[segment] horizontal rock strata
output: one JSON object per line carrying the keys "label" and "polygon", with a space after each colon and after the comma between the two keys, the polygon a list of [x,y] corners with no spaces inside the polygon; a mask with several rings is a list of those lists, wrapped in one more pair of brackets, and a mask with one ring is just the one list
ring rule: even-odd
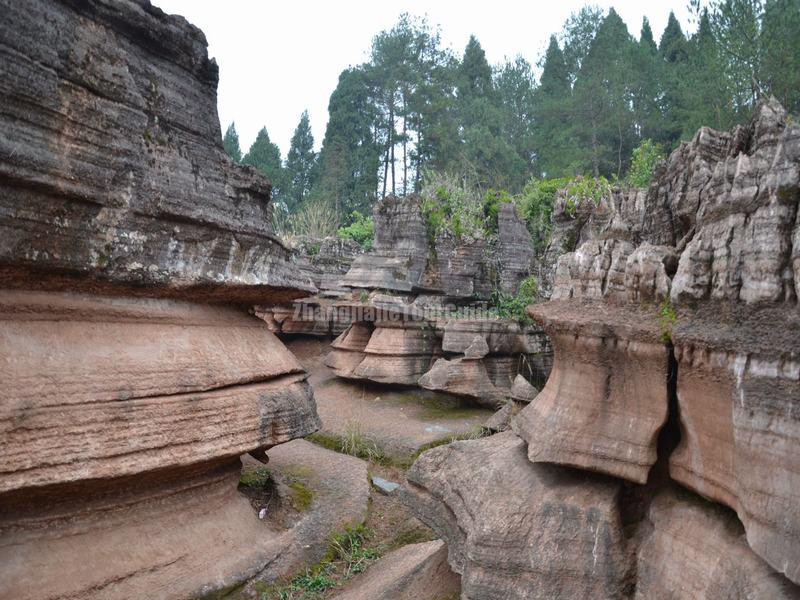
{"label": "horizontal rock strata", "polygon": [[690,494],[666,492],[656,498],[649,508],[645,524],[648,530],[637,553],[637,575],[636,598],[642,600],[692,598],[750,598],[793,599],[800,598],[800,587],[796,586],[774,571],[749,549],[741,525],[729,512],[694,498]]}
{"label": "horizontal rock strata", "polygon": [[458,442],[428,451],[420,457],[407,474],[408,482],[402,492],[404,501],[419,518],[433,528],[448,544],[450,566],[461,575],[463,599],[613,598],[623,596],[631,582],[632,564],[628,557],[619,510],[621,484],[604,477],[588,475],[546,465],[534,465],[528,461],[523,441],[508,431],[482,440]]}
{"label": "horizontal rock strata", "polygon": [[653,311],[636,311],[632,308],[620,309],[598,303],[573,301],[553,301],[530,308],[532,315],[542,324],[552,340],[555,351],[554,366],[546,385],[531,403],[519,413],[514,423],[515,430],[528,444],[528,457],[535,462],[554,462],[597,471],[645,484],[651,466],[655,463],[657,435],[667,417],[668,399],[667,395],[668,349],[659,338],[657,313]]}
{"label": "horizontal rock strata", "polygon": [[204,35],[180,17],[168,16],[145,1],[91,0],[79,3],[44,0],[28,4],[0,1],[0,106],[0,410],[0,598],[185,598],[215,593],[239,584],[278,558],[285,547],[237,490],[241,453],[264,450],[316,430],[321,425],[303,368],[261,321],[247,313],[245,304],[288,302],[317,289],[272,233],[271,184],[252,169],[233,164],[223,150],[216,110],[217,66],[208,57]]}

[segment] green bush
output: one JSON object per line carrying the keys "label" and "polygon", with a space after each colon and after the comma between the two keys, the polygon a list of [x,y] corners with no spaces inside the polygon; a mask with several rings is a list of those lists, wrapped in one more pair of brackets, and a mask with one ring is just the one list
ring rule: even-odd
{"label": "green bush", "polygon": [[374,222],[372,216],[366,217],[356,210],[351,215],[351,222],[349,225],[339,228],[337,232],[338,237],[342,239],[350,239],[358,243],[365,250],[371,249],[374,241]]}
{"label": "green bush", "polygon": [[531,234],[535,252],[538,254],[542,252],[548,241],[550,233],[552,212],[557,192],[567,186],[569,180],[564,178],[550,179],[543,179],[531,178],[525,186],[522,192],[513,198],[513,199],[526,223]]}
{"label": "green bush", "polygon": [[605,177],[601,176],[597,178],[591,177],[583,177],[579,176],[569,181],[566,187],[566,193],[565,212],[571,216],[574,216],[582,202],[589,200],[598,206],[602,199],[610,196],[611,190],[611,185]]}
{"label": "green bush", "polygon": [[492,296],[491,304],[494,314],[501,318],[512,319],[522,323],[529,323],[530,319],[527,314],[526,309],[528,305],[535,303],[538,299],[538,282],[535,277],[529,276],[520,283],[519,292],[515,295],[505,294],[499,290],[495,290]]}
{"label": "green bush", "polygon": [[487,236],[491,232],[487,222],[484,203],[478,187],[470,177],[429,171],[425,175],[421,192],[421,208],[426,224],[429,240],[431,244],[442,232],[447,232],[457,238],[466,237],[478,238]]}
{"label": "green bush", "polygon": [[625,180],[627,184],[633,187],[649,187],[655,168],[659,162],[665,159],[662,147],[648,139],[644,139],[633,151],[629,170]]}

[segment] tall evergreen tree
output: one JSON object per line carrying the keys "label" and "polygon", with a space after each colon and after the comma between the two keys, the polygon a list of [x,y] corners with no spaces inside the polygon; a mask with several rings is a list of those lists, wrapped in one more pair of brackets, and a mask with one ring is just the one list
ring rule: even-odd
{"label": "tall evergreen tree", "polygon": [[311,190],[313,172],[316,162],[316,154],[313,147],[314,142],[309,120],[308,112],[304,111],[291,139],[290,148],[287,157],[285,170],[288,187],[285,200],[290,211],[294,211],[303,201]]}
{"label": "tall evergreen tree", "polygon": [[686,96],[685,92],[688,58],[689,60],[689,45],[680,25],[673,12],[670,12],[667,25],[660,40],[658,49],[663,61],[663,67],[661,73],[663,96],[662,102],[664,115],[663,129],[660,136],[660,141],[668,148],[674,146],[679,139],[682,128],[681,124],[688,107],[684,105]]}
{"label": "tall evergreen tree", "polygon": [[638,139],[650,139],[654,141],[663,143],[662,134],[664,123],[663,107],[660,102],[663,97],[662,81],[663,77],[664,64],[659,54],[648,19],[644,17],[639,41],[632,46],[630,79],[633,107]]}
{"label": "tall evergreen tree", "polygon": [[286,177],[281,161],[280,151],[276,144],[271,142],[266,128],[262,128],[258,133],[255,140],[241,162],[244,164],[253,166],[257,171],[269,179],[272,184],[272,195],[274,202],[283,201],[286,190]]}
{"label": "tall evergreen tree", "polygon": [[761,64],[760,69],[761,81],[766,91],[776,96],[788,110],[795,114],[800,113],[800,3],[796,0],[767,0],[764,8],[760,38],[761,52]]}
{"label": "tall evergreen tree", "polygon": [[543,177],[560,177],[565,175],[574,174],[573,162],[575,158],[574,151],[575,145],[571,137],[571,129],[569,125],[572,107],[572,92],[567,62],[554,34],[550,39],[548,47],[540,64],[541,72],[539,85],[534,94],[535,145],[538,174]]}
{"label": "tall evergreen tree", "polygon": [[352,68],[342,72],[336,88],[332,94],[328,106],[329,118],[319,157],[319,171],[310,195],[330,202],[337,215],[342,217],[356,210],[368,213],[375,198],[378,184],[378,172],[380,161],[380,149],[375,140],[374,134],[377,118],[371,84],[364,69]]}
{"label": "tall evergreen tree", "polygon": [[672,11],[669,14],[667,25],[659,43],[659,51],[663,58],[669,63],[682,62],[687,58],[687,40],[677,19]]}
{"label": "tall evergreen tree", "polygon": [[513,61],[506,62],[497,73],[495,84],[502,115],[502,127],[503,135],[509,142],[524,167],[516,173],[510,174],[508,179],[512,191],[520,191],[532,172],[536,156],[534,136],[535,127],[534,118],[534,99],[535,81],[530,64],[520,56]]}
{"label": "tall evergreen tree", "polygon": [[586,151],[584,162],[585,168],[596,176],[622,175],[636,140],[633,115],[631,109],[630,87],[628,82],[633,41],[624,23],[614,9],[610,10],[600,26],[578,74],[574,88],[577,127],[576,134]]}
{"label": "tall evergreen tree", "polygon": [[468,170],[475,175],[479,184],[485,187],[505,188],[515,186],[515,173],[525,172],[525,161],[516,153],[503,133],[503,117],[498,94],[494,87],[491,68],[486,58],[485,53],[477,39],[471,36],[465,49],[463,57],[457,71],[456,108],[459,118],[461,136],[461,151],[457,157],[459,163],[450,169],[457,172]]}
{"label": "tall evergreen tree", "polygon": [[227,129],[223,138],[223,147],[226,153],[236,162],[241,162],[242,158],[242,153],[240,147],[238,134],[235,127],[235,123],[231,122]]}

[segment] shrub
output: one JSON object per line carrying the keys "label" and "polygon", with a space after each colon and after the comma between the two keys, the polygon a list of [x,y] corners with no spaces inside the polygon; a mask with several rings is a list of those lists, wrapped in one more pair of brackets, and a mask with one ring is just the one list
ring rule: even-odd
{"label": "shrub", "polygon": [[659,312],[659,325],[661,341],[666,344],[670,343],[672,340],[672,334],[674,326],[677,321],[677,315],[668,298],[662,302]]}
{"label": "shrub", "polygon": [[513,319],[521,323],[526,323],[530,321],[526,311],[527,306],[538,301],[538,282],[535,277],[529,276],[520,283],[519,292],[515,295],[505,294],[499,290],[495,290],[492,296],[492,306],[496,315],[501,318]]}
{"label": "shrub", "polygon": [[313,199],[303,203],[296,212],[289,217],[288,221],[289,227],[293,234],[307,236],[313,238],[322,238],[330,236],[336,233],[339,224],[335,213],[329,203],[321,199]]}
{"label": "shrub", "polygon": [[425,175],[421,192],[421,209],[426,223],[429,241],[432,243],[441,233],[447,232],[458,238],[465,236],[475,238],[484,237],[489,233],[483,199],[482,201],[477,184],[468,176],[458,176],[451,174],[428,171]]}
{"label": "shrub", "polygon": [[358,243],[365,250],[371,249],[374,241],[374,222],[372,216],[366,217],[357,211],[353,211],[350,217],[351,221],[349,225],[339,228],[337,232],[337,236],[342,239],[350,239]]}
{"label": "shrub", "polygon": [[628,185],[635,187],[649,187],[656,165],[665,158],[662,147],[648,139],[644,139],[633,151],[629,170],[625,180]]}
{"label": "shrub", "polygon": [[541,179],[531,178],[525,186],[522,192],[513,199],[525,221],[532,236],[535,252],[540,253],[548,242],[551,226],[551,216],[557,192],[567,186],[568,180],[564,178],[552,179]]}
{"label": "shrub", "polygon": [[591,178],[578,176],[567,183],[566,190],[565,212],[573,217],[581,203],[587,200],[589,200],[598,206],[604,197],[609,197],[611,192],[611,185],[605,177]]}

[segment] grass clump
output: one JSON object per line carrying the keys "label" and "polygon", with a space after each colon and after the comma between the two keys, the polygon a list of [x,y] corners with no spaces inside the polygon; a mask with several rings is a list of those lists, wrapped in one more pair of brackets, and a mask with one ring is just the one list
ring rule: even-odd
{"label": "grass clump", "polygon": [[240,485],[253,489],[265,489],[271,478],[271,473],[269,469],[265,467],[258,467],[256,468],[243,470],[240,477]]}
{"label": "grass clump", "polygon": [[659,312],[659,322],[660,338],[662,342],[666,344],[671,343],[672,339],[673,328],[677,321],[677,315],[668,298],[662,302]]}
{"label": "grass clump", "polygon": [[373,533],[362,524],[354,527],[346,527],[341,531],[331,536],[326,556],[319,563],[287,582],[269,586],[260,590],[260,600],[321,600],[329,590],[336,588],[340,583],[363,571],[383,554],[384,549],[380,546],[370,548],[369,543]]}
{"label": "grass clump", "polygon": [[346,425],[344,436],[338,436],[321,433],[314,433],[305,438],[310,441],[327,449],[357,457],[367,461],[385,465],[392,464],[392,458],[378,446],[374,440],[362,433],[360,426],[357,422],[351,422]]}
{"label": "grass clump", "polygon": [[370,548],[367,543],[373,533],[362,524],[355,527],[346,527],[344,531],[332,537],[326,558],[329,562],[337,564],[341,567],[344,579],[348,579],[354,575],[363,572],[370,563],[381,557],[381,548]]}
{"label": "grass clump", "polygon": [[313,503],[314,493],[309,488],[299,481],[294,481],[288,484],[288,486],[292,491],[292,496],[291,501],[293,508],[299,512],[303,512],[309,509]]}

